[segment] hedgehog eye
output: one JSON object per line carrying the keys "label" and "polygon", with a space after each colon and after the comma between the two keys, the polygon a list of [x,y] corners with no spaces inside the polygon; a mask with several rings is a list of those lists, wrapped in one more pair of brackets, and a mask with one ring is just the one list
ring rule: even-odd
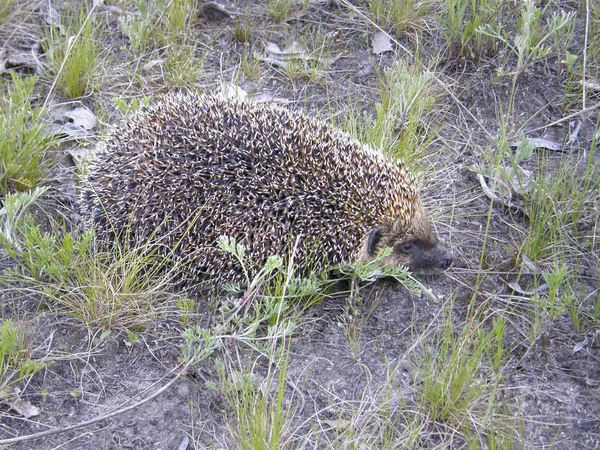
{"label": "hedgehog eye", "polygon": [[411,253],[413,247],[412,243],[405,243],[401,244],[398,244],[395,248],[397,252],[406,254]]}

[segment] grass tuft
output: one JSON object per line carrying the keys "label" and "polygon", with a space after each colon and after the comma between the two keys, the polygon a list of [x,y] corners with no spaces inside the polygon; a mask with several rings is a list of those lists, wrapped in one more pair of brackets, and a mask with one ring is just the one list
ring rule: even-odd
{"label": "grass tuft", "polygon": [[100,66],[100,56],[102,52],[101,34],[103,29],[103,25],[95,14],[95,7],[88,9],[81,5],[80,9],[64,10],[61,19],[61,28],[49,24],[45,31],[47,46],[46,53],[52,74],[55,78],[55,82],[61,94],[67,98],[76,98],[92,92],[97,88],[96,84],[99,78],[97,73]]}
{"label": "grass tuft", "polygon": [[370,15],[373,21],[385,29],[391,29],[397,35],[404,32],[408,32],[424,28],[426,24],[425,20],[429,13],[433,4],[432,0],[369,0],[369,9]]}
{"label": "grass tuft", "polygon": [[46,367],[45,363],[30,358],[27,337],[25,330],[10,319],[2,320],[0,328],[0,401],[3,401],[12,399],[15,386],[23,382],[27,382],[34,375]]}
{"label": "grass tuft", "polygon": [[34,95],[34,90],[39,78],[35,76],[21,78],[13,72],[11,74],[12,86],[8,88],[7,96],[0,100],[2,107],[0,114],[0,195],[5,195],[10,192],[28,191],[40,185],[45,171],[51,163],[47,153],[57,142],[56,138],[45,131],[41,109],[33,106],[31,102]]}

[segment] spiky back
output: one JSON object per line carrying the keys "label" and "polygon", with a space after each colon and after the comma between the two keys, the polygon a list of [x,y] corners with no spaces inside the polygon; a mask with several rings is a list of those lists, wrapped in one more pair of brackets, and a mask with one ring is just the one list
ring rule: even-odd
{"label": "spiky back", "polygon": [[218,236],[228,235],[245,244],[250,258],[260,264],[271,254],[289,255],[294,242],[298,242],[293,259],[300,269],[308,267],[315,270],[351,261],[357,257],[366,233],[378,225],[393,224],[396,231],[410,233],[410,225],[422,210],[418,192],[413,179],[399,166],[326,123],[281,108],[218,98],[179,93],[167,95],[140,113],[111,137],[89,169],[90,189],[83,195],[94,227],[104,236],[123,233],[133,240],[140,240],[152,235],[162,237],[168,246],[177,247],[178,258],[193,262],[193,272],[225,278],[237,272],[231,261],[216,250]]}

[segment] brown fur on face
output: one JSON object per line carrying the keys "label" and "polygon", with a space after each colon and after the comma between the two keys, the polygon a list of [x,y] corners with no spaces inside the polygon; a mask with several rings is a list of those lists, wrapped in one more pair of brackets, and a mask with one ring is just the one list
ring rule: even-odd
{"label": "brown fur on face", "polygon": [[453,258],[448,249],[439,243],[437,238],[432,231],[431,226],[425,219],[423,215],[419,215],[412,221],[410,229],[404,228],[399,220],[391,225],[384,225],[374,229],[368,234],[365,241],[362,259],[372,259],[381,251],[387,248],[392,248],[392,253],[381,262],[390,264],[396,267],[405,266],[413,270],[445,270],[452,264]]}

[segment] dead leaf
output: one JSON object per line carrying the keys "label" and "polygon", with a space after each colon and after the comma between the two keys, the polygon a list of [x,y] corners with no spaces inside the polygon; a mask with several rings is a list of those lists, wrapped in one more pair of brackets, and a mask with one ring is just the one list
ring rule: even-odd
{"label": "dead leaf", "polygon": [[596,80],[587,80],[584,82],[580,81],[579,84],[593,91],[600,91],[600,82]]}
{"label": "dead leaf", "polygon": [[541,295],[547,293],[549,289],[547,284],[544,284],[533,290],[526,290],[519,285],[519,284],[515,282],[511,282],[506,284],[514,291],[522,295],[530,297],[536,295]]}
{"label": "dead leaf", "polygon": [[88,109],[84,107],[78,107],[74,109],[66,112],[65,112],[64,116],[70,119],[75,126],[82,128],[86,130],[92,130],[96,125],[96,119],[94,114]]}
{"label": "dead leaf", "polygon": [[0,61],[2,61],[2,65],[0,68],[0,73],[6,73],[10,71],[16,71],[25,74],[40,74],[40,62],[32,49],[28,52],[16,52],[12,53],[8,52],[2,54]]}
{"label": "dead leaf", "polygon": [[286,105],[291,103],[291,101],[285,98],[276,96],[275,94],[269,93],[262,93],[260,94],[253,95],[250,97],[248,97],[248,100],[257,103],[267,103],[282,104]]}
{"label": "dead leaf", "polygon": [[[542,148],[547,149],[553,151],[563,151],[563,146],[556,142],[547,139],[541,138],[526,138],[526,141],[530,144],[535,148]],[[517,147],[523,143],[523,139],[518,141],[515,141],[510,144],[512,148]]]}
{"label": "dead leaf", "polygon": [[380,31],[373,35],[372,40],[373,53],[377,55],[390,51],[393,51],[392,43],[388,34],[384,32]]}
{"label": "dead leaf", "polygon": [[47,128],[48,131],[57,135],[64,135],[76,139],[84,138],[90,136],[97,123],[95,115],[88,109],[82,106],[72,109],[60,108],[54,113],[53,122]]}
{"label": "dead leaf", "polygon": [[346,429],[351,427],[353,423],[349,420],[343,419],[337,419],[335,420],[323,420],[323,423],[327,425],[332,429]]}
{"label": "dead leaf", "polygon": [[578,343],[574,346],[572,354],[575,355],[573,354],[577,353],[583,349],[588,345],[588,337],[586,336],[583,342]]}
{"label": "dead leaf", "polygon": [[542,274],[543,272],[541,268],[534,262],[529,258],[527,256],[523,255],[522,259],[521,268],[521,273],[526,274]]}
{"label": "dead leaf", "polygon": [[5,390],[0,393],[0,402],[1,402],[7,405],[21,416],[25,418],[33,417],[39,415],[41,412],[40,408],[34,406],[29,402],[20,398],[20,390],[13,387],[9,387],[8,392]]}
{"label": "dead leaf", "polygon": [[306,61],[310,60],[319,61],[325,66],[329,66],[339,58],[339,55],[332,58],[323,58],[314,56],[307,51],[306,48],[297,42],[293,42],[288,46],[282,50],[277,44],[268,41],[265,45],[266,56],[256,55],[256,58],[261,61],[271,64],[278,67],[287,68],[290,60],[302,60]]}

